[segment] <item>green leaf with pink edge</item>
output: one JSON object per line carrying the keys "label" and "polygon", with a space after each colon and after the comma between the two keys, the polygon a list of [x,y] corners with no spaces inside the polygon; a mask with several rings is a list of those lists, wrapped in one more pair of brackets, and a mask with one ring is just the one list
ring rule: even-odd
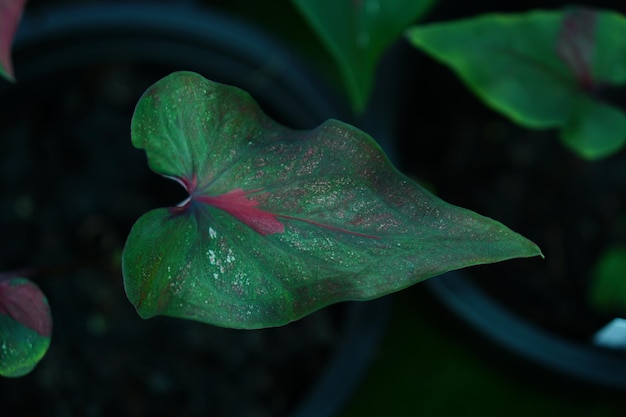
{"label": "green leaf with pink edge", "polygon": [[247,93],[236,88],[212,82],[190,71],[170,74],[148,89],[138,102],[131,123],[132,144],[146,151],[150,169],[183,185],[190,197],[175,207],[155,209],[141,217],[132,228],[122,258],[125,290],[141,316],[170,315],[232,328],[257,328],[283,325],[330,304],[347,300],[368,300],[397,291],[435,275],[467,266],[541,254],[536,245],[495,221],[444,202],[397,171],[370,136],[351,126],[333,119],[308,132],[289,129],[269,119]]}
{"label": "green leaf with pink edge", "polygon": [[0,279],[0,375],[7,377],[17,377],[22,376],[30,372],[44,356],[49,346],[52,332],[52,320],[48,303],[45,296],[36,284],[24,278],[14,277]]}
{"label": "green leaf with pink edge", "polygon": [[493,14],[451,22],[435,23],[411,28],[406,34],[413,44],[454,70],[465,83],[488,105],[522,126],[539,129],[558,128],[564,144],[586,159],[596,159],[611,155],[623,147],[626,142],[626,116],[624,110],[611,104],[611,98],[626,82],[626,19],[616,12],[584,9],[571,9],[564,11],[536,11],[511,15]]}
{"label": "green leaf with pink edge", "polygon": [[294,3],[313,28],[337,62],[354,109],[359,113],[365,109],[373,84],[378,64],[387,48],[398,39],[407,26],[413,23],[432,6],[436,0],[293,0]]}
{"label": "green leaf with pink edge", "polygon": [[0,0],[0,76],[10,80],[14,80],[14,76],[11,55],[11,49],[14,36],[19,24],[26,2],[26,0]]}

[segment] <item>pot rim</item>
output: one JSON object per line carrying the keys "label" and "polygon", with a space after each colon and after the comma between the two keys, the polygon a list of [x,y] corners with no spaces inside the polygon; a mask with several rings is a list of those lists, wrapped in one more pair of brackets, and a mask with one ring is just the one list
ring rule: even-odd
{"label": "pot rim", "polygon": [[612,389],[626,389],[626,357],[615,350],[594,345],[574,342],[549,332],[515,314],[485,293],[460,271],[453,271],[424,283],[432,294],[452,312],[495,344],[503,347],[525,360],[533,362],[553,372],[585,382]]}

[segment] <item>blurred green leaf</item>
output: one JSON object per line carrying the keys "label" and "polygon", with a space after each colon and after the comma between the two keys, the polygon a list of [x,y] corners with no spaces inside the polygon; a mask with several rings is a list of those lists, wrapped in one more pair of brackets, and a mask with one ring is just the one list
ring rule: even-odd
{"label": "blurred green leaf", "polygon": [[592,279],[589,294],[589,298],[591,305],[599,311],[614,314],[626,315],[626,247],[622,246],[616,246],[608,249],[602,253],[596,264],[592,273]]}
{"label": "blurred green leaf", "polygon": [[25,375],[31,371],[46,353],[50,343],[52,328],[52,321],[49,306],[46,298],[37,285],[24,278],[1,278],[0,283],[0,375],[8,377],[16,377]]}
{"label": "blurred green leaf", "polygon": [[332,303],[347,300],[367,300],[396,291],[443,272],[466,266],[540,254],[536,245],[493,220],[443,202],[395,170],[371,137],[351,126],[333,119],[310,131],[293,131],[269,119],[245,91],[209,81],[192,72],[173,73],[149,88],[138,102],[131,124],[132,144],[146,151],[150,167],[156,172],[181,183],[189,193],[189,198],[176,207],[153,210],[140,218],[131,230],[123,254],[123,270],[126,293],[143,318],[161,314],[193,319],[227,327],[254,328],[282,325]]}
{"label": "blurred green leaf", "polygon": [[414,22],[428,10],[435,0],[292,0],[334,56],[339,66],[354,109],[359,113],[365,109],[372,88],[378,63],[386,49],[398,38],[406,27]]}
{"label": "blurred green leaf", "polygon": [[22,15],[26,0],[0,0],[0,75],[9,80],[14,80],[14,76],[11,57],[11,50],[13,39]]}
{"label": "blurred green leaf", "polygon": [[623,111],[610,104],[612,90],[624,84],[626,77],[626,18],[614,12],[574,9],[565,11],[537,11],[513,15],[492,14],[464,20],[413,27],[406,34],[413,44],[456,71],[461,79],[486,103],[521,125],[531,128],[559,128],[563,142],[584,158],[595,159],[609,155],[620,149],[626,141],[626,117]]}

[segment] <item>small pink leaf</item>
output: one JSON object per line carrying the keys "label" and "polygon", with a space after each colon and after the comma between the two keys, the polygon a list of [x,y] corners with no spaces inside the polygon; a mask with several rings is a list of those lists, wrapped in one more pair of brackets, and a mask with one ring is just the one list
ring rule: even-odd
{"label": "small pink leaf", "polygon": [[45,297],[37,285],[32,282],[19,278],[14,279],[7,279],[0,281],[0,315],[5,315],[24,326],[35,331],[42,336],[50,336],[52,328],[52,323],[49,306]]}
{"label": "small pink leaf", "polygon": [[14,80],[14,75],[11,56],[11,50],[13,39],[22,15],[26,0],[0,0],[0,75],[10,80]]}
{"label": "small pink leaf", "polygon": [[11,377],[16,377],[24,375],[31,371],[42,358],[49,347],[52,330],[52,320],[49,306],[46,298],[37,285],[27,279],[16,277],[0,278],[0,375]]}

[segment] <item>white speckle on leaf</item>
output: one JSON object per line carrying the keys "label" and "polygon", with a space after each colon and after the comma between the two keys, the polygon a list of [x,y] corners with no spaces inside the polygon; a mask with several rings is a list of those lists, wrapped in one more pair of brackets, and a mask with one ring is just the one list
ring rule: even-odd
{"label": "white speckle on leaf", "polygon": [[211,227],[209,227],[209,235],[211,239],[215,239],[217,236],[217,232]]}
{"label": "white speckle on leaf", "polygon": [[208,249],[207,254],[209,258],[209,261],[211,265],[215,265],[216,259],[215,253],[213,250],[209,250]]}

